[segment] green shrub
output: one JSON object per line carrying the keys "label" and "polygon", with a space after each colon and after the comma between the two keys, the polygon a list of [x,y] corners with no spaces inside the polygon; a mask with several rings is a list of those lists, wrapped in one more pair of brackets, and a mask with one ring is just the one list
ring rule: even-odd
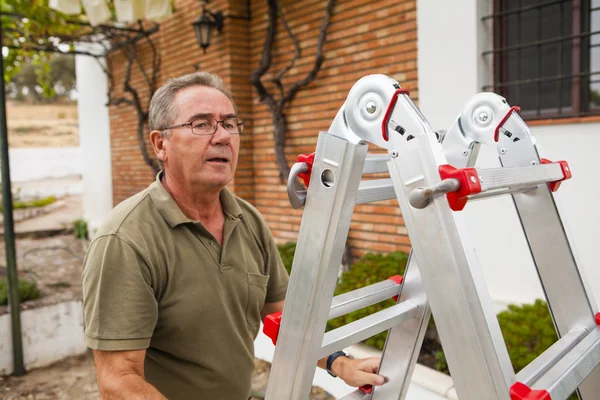
{"label": "green shrub", "polygon": [[88,238],[88,226],[87,221],[86,221],[82,219],[78,219],[73,221],[73,233],[76,238],[84,239]]}
{"label": "green shrub", "polygon": [[545,350],[558,340],[551,316],[546,303],[539,299],[533,304],[526,304],[522,306],[510,305],[508,309],[498,314],[498,319],[515,372],[518,372],[526,366]]}
{"label": "green shrub", "polygon": [[[37,287],[36,283],[31,281],[24,280],[18,279],[18,285],[19,301],[24,302],[30,300],[34,300],[41,297],[42,295],[41,291]],[[4,305],[8,305],[8,284],[7,279],[3,277],[4,278],[0,278],[0,306]]]}
{"label": "green shrub", "polygon": [[[20,209],[38,207],[42,207],[54,203],[57,199],[53,196],[49,196],[49,197],[27,201],[13,201],[13,209]],[[0,204],[0,213],[3,209],[2,203]]]}
{"label": "green shrub", "polygon": [[282,245],[278,245],[279,252],[282,259],[284,265],[289,275],[291,272],[292,265],[293,263],[294,255],[296,247],[296,242],[288,242]]}

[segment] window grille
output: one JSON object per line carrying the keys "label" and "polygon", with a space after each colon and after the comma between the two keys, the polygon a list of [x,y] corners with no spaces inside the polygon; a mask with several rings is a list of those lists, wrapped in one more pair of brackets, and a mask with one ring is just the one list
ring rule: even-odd
{"label": "window grille", "polygon": [[510,104],[521,106],[521,116],[525,119],[573,117],[600,114],[600,0],[494,0],[494,14],[483,17],[483,21],[493,21],[493,49],[483,52],[484,57],[493,57],[493,84],[482,87],[484,91],[493,91],[505,97]]}

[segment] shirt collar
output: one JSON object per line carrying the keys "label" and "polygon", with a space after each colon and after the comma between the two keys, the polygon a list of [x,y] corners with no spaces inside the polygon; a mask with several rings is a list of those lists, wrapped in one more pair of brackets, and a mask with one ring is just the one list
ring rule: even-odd
{"label": "shirt collar", "polygon": [[[161,182],[163,171],[160,171],[157,175],[155,181],[150,185],[149,190],[150,195],[158,211],[172,228],[184,223],[192,223],[196,222],[186,216],[181,210],[170,194],[165,188]],[[230,192],[228,188],[224,188],[220,194],[220,199],[225,215],[233,219],[237,219],[242,217],[242,211],[234,195]]]}

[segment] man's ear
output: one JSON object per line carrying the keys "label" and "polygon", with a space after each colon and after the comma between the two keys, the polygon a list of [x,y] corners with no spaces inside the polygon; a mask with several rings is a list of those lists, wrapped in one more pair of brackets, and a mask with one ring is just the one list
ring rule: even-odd
{"label": "man's ear", "polygon": [[155,153],[158,159],[165,163],[167,156],[166,149],[168,141],[168,137],[161,135],[160,131],[155,130],[151,132],[149,137],[153,147]]}

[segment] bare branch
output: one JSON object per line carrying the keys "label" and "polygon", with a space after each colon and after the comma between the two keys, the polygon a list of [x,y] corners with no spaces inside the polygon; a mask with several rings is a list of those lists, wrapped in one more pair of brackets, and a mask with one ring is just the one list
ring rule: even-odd
{"label": "bare branch", "polygon": [[117,106],[123,104],[134,106],[134,101],[130,99],[124,97],[116,98],[112,98],[110,96],[107,105],[107,106],[111,106],[112,105]]}
{"label": "bare branch", "polygon": [[161,55],[154,42],[150,37],[150,35],[146,35],[146,40],[152,51],[153,56],[152,65],[152,75],[151,82],[149,85],[149,94],[150,94],[149,98],[153,98],[152,97],[157,88],[158,80],[158,76],[160,69],[162,60]]}
{"label": "bare branch", "polygon": [[96,54],[84,51],[73,50],[66,52],[60,50],[54,47],[46,46],[15,46],[6,44],[3,46],[9,49],[38,52],[39,51],[54,53],[79,55],[88,56],[95,57],[93,58],[101,57],[101,55]]}
{"label": "bare branch", "polygon": [[335,3],[335,0],[329,0],[326,9],[325,15],[323,19],[318,41],[314,67],[313,68],[304,79],[294,84],[290,89],[285,97],[281,100],[281,104],[284,105],[288,103],[292,100],[299,89],[311,83],[316,77],[325,59],[323,55],[323,46],[326,40],[327,29],[329,25]]}
{"label": "bare branch", "polygon": [[268,15],[269,21],[263,49],[263,53],[261,58],[259,67],[253,71],[250,81],[256,89],[258,93],[260,101],[266,102],[269,107],[272,108],[276,105],[276,103],[272,95],[266,89],[261,80],[262,77],[271,66],[272,58],[272,47],[276,31],[277,19],[277,12],[278,4],[277,0],[267,0],[269,8]]}
{"label": "bare branch", "polygon": [[282,23],[285,29],[293,43],[295,49],[293,58],[286,67],[281,70],[273,80],[273,81],[277,86],[280,91],[280,98],[282,99],[284,96],[284,92],[283,85],[281,81],[284,75],[294,66],[296,61],[300,58],[301,54],[301,50],[300,45],[297,39],[291,30],[287,21],[282,7],[280,5],[279,10],[279,14],[281,18]]}
{"label": "bare branch", "polygon": [[133,104],[137,112],[138,118],[137,134],[138,144],[144,160],[146,164],[152,168],[155,175],[158,173],[158,163],[149,155],[145,139],[145,127],[148,117],[148,113],[143,106],[138,91],[130,83],[132,64],[135,59],[137,63],[137,52],[135,43],[130,43],[125,47],[128,52],[128,60],[126,70],[126,74],[124,82],[124,91],[132,95],[133,99]]}

